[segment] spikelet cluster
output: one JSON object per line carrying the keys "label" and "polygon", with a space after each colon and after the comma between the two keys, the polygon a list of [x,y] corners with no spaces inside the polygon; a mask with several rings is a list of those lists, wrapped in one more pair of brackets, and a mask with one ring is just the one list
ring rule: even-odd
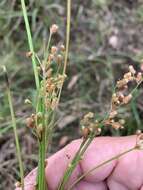
{"label": "spikelet cluster", "polygon": [[[34,129],[34,131],[39,139],[41,139],[43,131],[44,131],[45,127],[43,123],[45,119],[45,113],[49,111],[52,112],[56,109],[59,102],[59,94],[65,80],[66,76],[63,71],[63,63],[64,59],[65,48],[63,44],[59,44],[58,46],[54,45],[50,47],[48,47],[48,52],[44,53],[48,56],[44,56],[43,60],[41,61],[38,57],[38,61],[39,65],[38,64],[37,68],[39,72],[39,77],[41,78],[39,92],[37,101],[42,101],[43,108],[41,109],[45,110],[43,112],[39,112],[35,111],[36,112],[26,119],[26,123],[28,127]],[[57,32],[58,30],[58,26],[54,24],[50,27],[50,32],[51,36]],[[29,52],[28,51],[27,56],[27,57],[31,57],[33,53]],[[27,99],[25,102],[28,103],[32,103]]]}
{"label": "spikelet cluster", "polygon": [[115,94],[114,92],[111,99],[111,108],[107,116],[108,117],[106,117],[99,121],[97,120],[94,121],[94,114],[91,112],[85,115],[81,121],[82,131],[82,135],[85,139],[86,138],[93,132],[96,136],[97,135],[101,133],[101,126],[109,126],[116,130],[125,128],[124,127],[124,123],[125,123],[124,119],[118,119],[118,110],[120,106],[128,104],[131,101],[132,97],[132,93],[128,93],[128,84],[133,81],[136,82],[137,86],[142,82],[142,73],[140,72],[137,73],[133,66],[130,65],[128,69],[128,72],[124,74],[123,78],[117,82],[115,90]]}
{"label": "spikelet cluster", "polygon": [[90,134],[99,135],[101,132],[101,128],[99,128],[99,122],[96,120],[94,120],[94,114],[91,112],[90,112],[86,114],[81,121],[81,127],[82,125],[81,131],[82,129],[82,135],[85,140]]}
{"label": "spikelet cluster", "polygon": [[[63,50],[61,50],[61,47],[52,46],[49,54],[48,59],[46,63],[44,63],[45,67],[45,69],[43,65],[43,69],[42,71],[45,76],[43,80],[41,82],[41,86],[43,90],[42,92],[46,99],[45,106],[46,106],[48,110],[49,108],[53,110],[57,107],[58,103],[58,95],[59,91],[61,88],[65,80],[66,76],[66,75],[62,73],[62,68],[63,54]],[[53,64],[56,68],[56,71],[52,68]],[[63,49],[63,44],[62,47]]]}
{"label": "spikelet cluster", "polygon": [[123,78],[121,80],[117,81],[115,93],[113,93],[111,103],[111,109],[109,113],[108,118],[104,121],[104,125],[106,126],[110,126],[114,128],[115,129],[121,129],[125,127],[123,127],[124,121],[122,120],[116,120],[116,118],[118,114],[118,109],[120,106],[128,104],[131,100],[133,95],[131,94],[133,93],[128,93],[128,87],[129,83],[134,81],[135,83],[136,81],[137,85],[141,83],[142,81],[142,73],[140,72],[137,73],[133,66],[131,64],[128,69],[128,72],[124,74]]}

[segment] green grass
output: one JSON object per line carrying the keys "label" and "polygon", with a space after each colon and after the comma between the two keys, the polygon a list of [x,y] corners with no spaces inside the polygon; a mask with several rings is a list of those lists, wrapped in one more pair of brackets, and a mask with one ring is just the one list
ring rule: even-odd
{"label": "green grass", "polygon": [[24,190],[24,171],[22,158],[20,144],[17,130],[16,119],[14,111],[12,96],[10,86],[8,75],[7,71],[5,66],[3,66],[3,72],[5,80],[6,86],[6,90],[8,101],[11,117],[13,129],[15,141],[16,150],[16,154],[18,161],[20,173],[20,181],[22,190]]}

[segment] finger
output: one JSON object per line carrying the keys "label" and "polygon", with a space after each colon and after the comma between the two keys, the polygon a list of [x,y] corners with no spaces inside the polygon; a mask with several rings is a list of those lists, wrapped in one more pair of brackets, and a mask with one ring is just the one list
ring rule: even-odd
{"label": "finger", "polygon": [[95,184],[86,182],[87,181],[82,181],[73,189],[76,190],[107,190],[107,187],[105,183],[103,182]]}
{"label": "finger", "polygon": [[[135,146],[136,138],[135,136],[130,136],[126,137],[105,137],[95,138],[95,139],[91,144],[87,150],[84,155],[84,157],[81,163],[81,168],[83,172],[84,173],[89,170],[95,167],[117,155]],[[119,158],[118,160],[116,159],[102,167],[101,167],[88,175],[88,176],[85,177],[86,180],[90,182],[97,182],[104,181],[111,173],[116,166],[117,162],[121,159]]]}
{"label": "finger", "polygon": [[[114,186],[118,184],[119,185],[124,189],[138,190],[141,186],[143,183],[143,169],[142,171],[143,163],[143,151],[137,150],[135,150],[113,161],[97,170],[86,177],[84,178],[87,180],[91,182],[97,182],[102,181],[108,178],[108,183],[109,185],[114,187],[111,189],[115,189]],[[95,140],[88,149],[85,154],[81,165],[83,172],[85,172],[90,169],[111,158],[135,146],[136,141],[136,137],[134,136],[129,136],[131,137],[110,138],[104,138],[95,139]]]}
{"label": "finger", "polygon": [[140,189],[143,184],[143,152],[141,151],[136,150],[136,151],[131,152],[126,155],[120,159],[111,175],[108,179],[108,183],[110,184],[111,189],[115,189],[111,186],[114,186],[114,183],[118,181],[121,184],[125,186],[123,187],[128,187],[126,188],[132,190],[136,190]]}
{"label": "finger", "polygon": [[117,181],[116,181],[111,178],[109,178],[111,179],[107,181],[108,188],[111,190],[119,189],[120,190],[129,190],[126,186]]}

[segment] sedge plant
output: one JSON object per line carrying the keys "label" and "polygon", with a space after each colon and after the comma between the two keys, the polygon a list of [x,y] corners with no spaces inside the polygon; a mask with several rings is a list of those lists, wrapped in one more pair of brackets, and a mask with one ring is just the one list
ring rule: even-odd
{"label": "sedge plant", "polygon": [[[25,0],[21,0],[21,5],[23,13],[29,48],[27,55],[28,58],[31,58],[32,62],[35,79],[36,89],[36,97],[35,104],[32,104],[32,101],[27,98],[25,102],[29,104],[33,107],[33,113],[26,119],[26,123],[28,127],[32,130],[36,137],[39,147],[39,154],[37,176],[37,182],[35,188],[37,190],[47,190],[48,188],[46,184],[45,177],[45,168],[47,164],[46,157],[46,153],[47,153],[54,129],[55,123],[56,112],[60,99],[64,82],[66,78],[66,71],[68,59],[69,46],[70,36],[71,4],[71,0],[67,0],[67,17],[66,40],[66,47],[62,44],[56,45],[51,45],[54,34],[58,32],[58,27],[55,23],[50,27],[49,38],[41,58],[35,51],[29,22],[26,9]],[[68,166],[59,184],[58,190],[63,190],[67,189],[67,183],[75,169],[83,157],[85,152],[96,136],[100,135],[103,127],[111,127],[116,130],[124,128],[124,124],[123,120],[118,119],[118,115],[120,107],[128,104],[131,100],[133,95],[137,88],[143,81],[142,74],[134,69],[133,66],[129,66],[128,72],[124,74],[123,78],[117,82],[111,99],[111,103],[109,112],[99,119],[95,119],[94,114],[90,112],[84,116],[85,117],[81,120],[82,142],[78,150],[70,164]],[[21,180],[21,184],[22,190],[24,189],[23,169],[22,162],[18,137],[16,129],[16,125],[10,90],[9,83],[7,82],[7,91],[10,108],[11,112],[14,131],[16,143],[17,153],[20,168]],[[143,137],[141,133],[139,133],[137,142],[135,146],[128,150],[104,162],[90,170],[85,173],[78,178],[67,190],[72,190],[77,183],[91,172],[120,157],[134,150],[142,148],[142,143]],[[129,82],[136,82],[136,86],[133,90],[129,91]],[[7,76],[6,81],[8,81]]]}
{"label": "sedge plant", "polygon": [[30,26],[28,19],[27,12],[25,4],[25,0],[21,0],[21,4],[25,23],[25,28],[26,28],[29,47],[29,52],[27,53],[28,57],[31,57],[32,61],[35,78],[37,96],[36,94],[36,105],[34,108],[34,112],[27,120],[27,126],[33,129],[38,141],[39,147],[39,157],[37,177],[37,182],[36,186],[37,190],[47,190],[45,179],[45,168],[46,164],[45,162],[47,149],[48,149],[51,139],[54,127],[54,122],[55,114],[60,98],[64,81],[66,77],[66,71],[68,55],[69,48],[70,30],[70,19],[71,1],[67,0],[67,21],[66,44],[65,48],[64,45],[56,46],[51,46],[51,40],[53,36],[58,31],[58,27],[55,23],[50,27],[50,31],[49,38],[44,54],[43,58],[41,60],[34,50],[34,48]]}

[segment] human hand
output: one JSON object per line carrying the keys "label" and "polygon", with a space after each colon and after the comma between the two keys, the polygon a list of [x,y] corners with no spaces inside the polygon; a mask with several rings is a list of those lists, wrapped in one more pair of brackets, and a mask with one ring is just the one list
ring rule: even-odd
{"label": "human hand", "polygon": [[[89,174],[74,187],[74,190],[108,190],[106,189],[115,190],[143,190],[143,151],[139,150],[133,150],[133,151],[117,159],[112,161]],[[86,151],[81,161],[73,173],[67,185],[66,189],[74,183],[76,179],[87,171],[102,163],[111,158],[135,146],[136,142],[136,136],[130,136],[126,137],[101,137],[95,138]],[[74,156],[80,145],[81,139],[74,141],[61,150],[56,153],[48,159],[48,163],[45,170],[46,179],[49,189],[50,190],[57,190],[59,184],[61,180],[68,165]],[[36,168],[25,178],[25,190],[34,190],[36,179]],[[20,190],[18,187],[16,190]]]}

